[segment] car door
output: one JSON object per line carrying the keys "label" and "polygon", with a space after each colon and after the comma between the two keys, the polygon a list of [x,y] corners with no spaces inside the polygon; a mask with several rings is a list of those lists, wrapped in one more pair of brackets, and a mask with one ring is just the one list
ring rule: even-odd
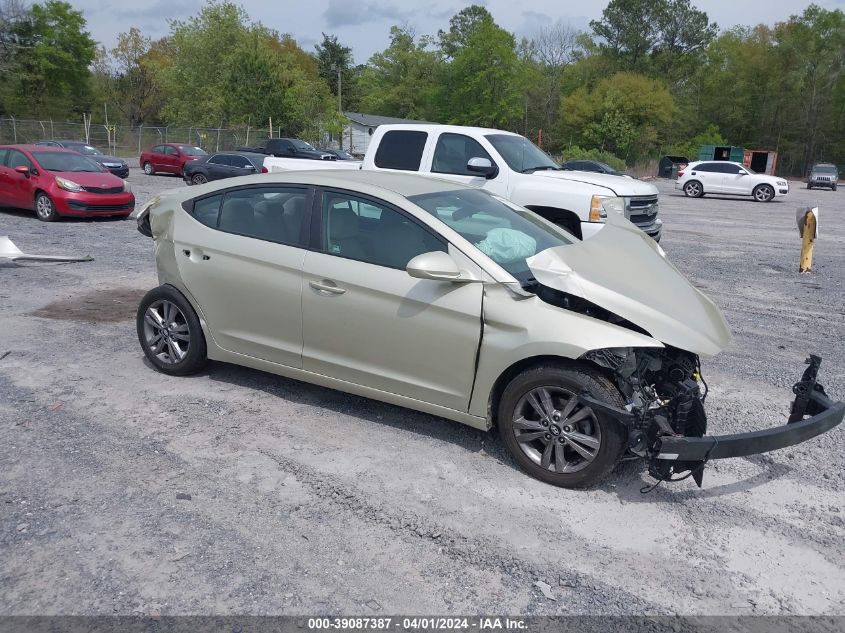
{"label": "car door", "polygon": [[233,170],[230,164],[229,156],[224,154],[217,154],[208,159],[206,166],[208,180],[214,180],[231,177]]}
{"label": "car door", "polygon": [[197,199],[188,213],[177,214],[174,220],[173,240],[181,280],[200,307],[214,341],[225,350],[296,368],[301,367],[302,333],[301,292],[305,237],[308,233],[306,220],[312,194],[308,187],[268,185],[237,188]]}
{"label": "car door", "polygon": [[16,171],[16,167],[27,166],[31,171],[35,169],[33,162],[20,150],[10,148],[6,154],[2,192],[2,204],[13,208],[32,209],[34,205],[34,191],[33,174],[28,177]]}
{"label": "car door", "polygon": [[165,146],[160,145],[152,147],[150,154],[150,161],[156,171],[166,171],[166,161]]}
{"label": "car door", "polygon": [[241,176],[254,174],[256,171],[254,165],[246,158],[242,156],[231,154],[229,157],[231,173],[232,176]]}
{"label": "car door", "polygon": [[719,166],[722,172],[722,189],[725,193],[734,194],[751,194],[751,189],[750,184],[752,180],[747,171],[738,165],[731,163],[724,163]]}
{"label": "car door", "polygon": [[722,174],[717,163],[702,163],[691,170],[689,179],[701,182],[706,193],[721,193],[723,185],[722,178]]}
{"label": "car door", "polygon": [[163,171],[170,173],[180,173],[181,169],[180,160],[180,152],[174,147],[167,145],[164,146]]}
{"label": "car door", "polygon": [[[382,201],[342,191],[323,190],[315,233],[320,238],[305,258],[303,281],[303,368],[322,375],[462,411],[468,410],[481,331],[482,283],[459,284],[411,278],[405,270],[408,261],[420,253],[450,249],[445,241],[404,212]],[[480,269],[460,253],[453,253],[462,267],[481,275]]]}
{"label": "car door", "polygon": [[499,195],[506,195],[506,183],[504,179],[504,173],[500,168],[498,175],[491,179],[487,179],[484,175],[469,171],[466,166],[471,158],[483,158],[489,160],[493,166],[497,166],[496,162],[488,152],[474,139],[463,134],[447,132],[440,134],[435,145],[432,161],[431,172],[441,178],[485,189]]}

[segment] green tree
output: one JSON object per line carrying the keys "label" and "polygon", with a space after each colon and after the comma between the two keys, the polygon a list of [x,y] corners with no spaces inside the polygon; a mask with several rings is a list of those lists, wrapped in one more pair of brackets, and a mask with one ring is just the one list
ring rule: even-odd
{"label": "green tree", "polygon": [[506,128],[516,125],[522,119],[524,105],[523,98],[525,83],[524,64],[520,61],[514,36],[491,21],[480,19],[473,23],[464,43],[459,47],[455,46],[451,62],[445,68],[438,92],[438,111],[441,118],[451,123]]}
{"label": "green tree", "polygon": [[[351,48],[340,44],[336,36],[331,36],[323,33],[323,41],[315,46],[320,77],[325,81],[336,100],[339,88],[341,92],[341,110],[353,109],[357,104],[359,97],[358,78],[359,70],[355,67]],[[337,81],[340,73],[340,82]]]}
{"label": "green tree", "polygon": [[474,4],[465,8],[451,18],[449,30],[445,32],[441,30],[438,33],[440,52],[447,58],[453,58],[460,52],[464,50],[470,45],[470,41],[480,28],[495,25],[492,15],[484,6]]}
{"label": "green tree", "polygon": [[609,151],[631,163],[655,150],[662,142],[661,133],[671,120],[674,108],[674,101],[664,82],[633,73],[621,72],[598,82],[593,88],[581,87],[563,100],[561,106],[561,136],[572,139],[575,145]]}
{"label": "green tree", "polygon": [[443,65],[436,52],[430,49],[430,39],[426,37],[416,38],[414,33],[408,29],[395,26],[390,30],[390,44],[383,52],[374,54],[361,74],[361,109],[368,113],[415,119],[429,119],[437,116],[433,111],[433,100]]}
{"label": "green tree", "polygon": [[95,58],[96,44],[85,29],[86,22],[81,12],[73,9],[67,2],[49,0],[42,4],[34,4],[24,13],[18,12],[14,20],[7,24],[8,31],[0,39],[13,46],[11,58],[4,73],[4,88],[0,92],[4,97],[4,110],[22,115],[59,118],[83,111],[90,102],[89,67]]}

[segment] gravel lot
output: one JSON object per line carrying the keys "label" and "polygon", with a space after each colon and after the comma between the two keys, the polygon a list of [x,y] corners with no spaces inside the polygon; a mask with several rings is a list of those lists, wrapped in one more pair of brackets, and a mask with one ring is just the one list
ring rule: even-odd
{"label": "gravel lot", "polygon": [[[708,466],[702,491],[689,480],[640,494],[648,479],[641,464],[626,464],[601,488],[578,492],[552,488],[521,473],[495,437],[448,421],[219,362],[195,377],[171,380],[144,363],[133,328],[137,299],[156,283],[151,241],[138,233],[133,222],[72,220],[46,225],[25,212],[1,211],[0,230],[26,252],[93,254],[94,263],[0,265],[0,607],[0,614],[289,614],[382,613],[643,614],[842,614],[845,610],[845,475],[842,468],[845,428],[836,430],[790,450]],[[823,355],[822,381],[834,397],[845,398],[845,193],[806,189],[795,181],[790,196],[769,204],[733,199],[684,199],[662,180],[663,246],[674,263],[722,307],[736,336],[729,349],[702,365],[712,391],[707,401],[711,432],[726,433],[781,424],[808,351]],[[799,275],[795,208],[812,203],[822,209],[813,273]],[[146,177],[134,168],[130,177],[139,202],[182,181],[171,176]]]}

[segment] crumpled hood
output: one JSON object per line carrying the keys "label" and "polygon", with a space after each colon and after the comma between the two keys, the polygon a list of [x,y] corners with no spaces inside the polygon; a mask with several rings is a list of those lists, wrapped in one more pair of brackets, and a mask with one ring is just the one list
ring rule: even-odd
{"label": "crumpled hood", "polygon": [[696,288],[667,260],[661,255],[657,244],[639,230],[612,220],[598,234],[589,240],[548,249],[529,258],[527,262],[536,280],[541,284],[585,299],[643,328],[653,337],[664,344],[705,356],[712,356],[726,347],[731,339],[729,328],[718,306]]}
{"label": "crumpled hood", "polygon": [[536,171],[533,176],[539,177],[573,181],[600,186],[611,190],[618,196],[649,196],[658,194],[657,188],[652,184],[637,179],[598,173],[575,171]]}

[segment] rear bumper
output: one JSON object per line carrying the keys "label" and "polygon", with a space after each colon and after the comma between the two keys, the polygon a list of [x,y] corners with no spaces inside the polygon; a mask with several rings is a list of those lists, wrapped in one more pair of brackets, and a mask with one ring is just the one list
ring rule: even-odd
{"label": "rear bumper", "polygon": [[661,437],[656,459],[672,461],[702,461],[746,456],[786,448],[800,443],[822,434],[840,424],[845,416],[845,403],[832,401],[820,391],[813,391],[808,397],[823,411],[806,419],[773,428],[745,433],[717,436],[691,437]]}

